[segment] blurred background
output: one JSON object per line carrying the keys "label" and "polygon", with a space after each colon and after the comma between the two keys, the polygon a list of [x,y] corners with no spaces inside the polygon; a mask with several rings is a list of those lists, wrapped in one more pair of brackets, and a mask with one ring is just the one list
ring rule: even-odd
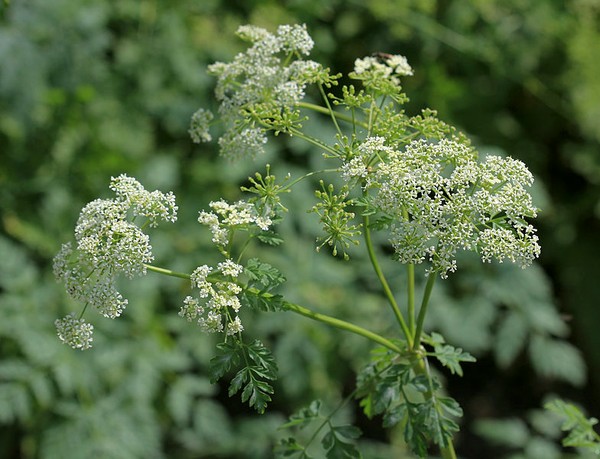
{"label": "blurred background", "polygon": [[[157,264],[183,271],[218,259],[203,228],[196,221],[198,211],[216,198],[237,199],[248,176],[271,162],[273,174],[298,176],[305,167],[319,167],[320,153],[294,139],[277,139],[255,163],[231,164],[219,158],[213,145],[193,145],[187,133],[191,114],[200,106],[212,108],[213,79],[205,74],[207,63],[229,60],[244,47],[233,34],[240,24],[252,23],[273,30],[281,23],[306,23],[316,43],[312,58],[337,71],[349,72],[355,59],[378,51],[406,55],[416,74],[405,82],[411,115],[428,106],[471,137],[482,153],[510,155],[526,162],[535,175],[534,202],[542,209],[537,224],[543,250],[539,264],[525,271],[505,265],[481,265],[475,258],[463,257],[461,271],[436,286],[428,328],[440,331],[449,342],[476,355],[479,363],[466,365],[464,378],[446,377],[447,388],[466,410],[456,445],[459,456],[472,459],[584,457],[559,448],[560,427],[540,408],[548,397],[559,395],[582,405],[590,416],[600,412],[600,0],[538,0],[404,0],[238,0],[2,0],[0,14],[0,457],[10,459],[269,458],[275,441],[285,434],[276,429],[290,414],[318,396],[330,407],[353,390],[355,372],[367,361],[370,345],[355,337],[285,313],[245,318],[248,337],[260,337],[276,354],[281,373],[268,414],[257,416],[222,386],[209,384],[206,371],[215,341],[176,315],[188,283],[152,274],[122,285],[130,306],[116,322],[88,313],[96,331],[93,350],[78,353],[57,341],[53,320],[81,307],[70,300],[52,277],[51,260],[63,242],[70,240],[80,208],[92,199],[108,196],[109,177],[124,173],[136,176],[149,190],[175,191],[181,216],[176,225],[163,225],[151,233]],[[358,252],[350,264],[305,249],[314,245],[319,223],[304,211],[313,205],[314,183],[305,183],[285,204],[294,209],[281,228],[287,242],[278,250],[261,252],[262,258],[278,267],[289,279],[281,293],[291,300],[386,333],[390,315],[373,285],[371,272]],[[338,416],[362,428],[364,458],[407,458],[399,432],[381,430],[381,419],[367,420],[356,407],[349,407]],[[308,127],[324,138],[334,135],[322,122]],[[389,263],[392,282],[401,287],[403,274]]]}

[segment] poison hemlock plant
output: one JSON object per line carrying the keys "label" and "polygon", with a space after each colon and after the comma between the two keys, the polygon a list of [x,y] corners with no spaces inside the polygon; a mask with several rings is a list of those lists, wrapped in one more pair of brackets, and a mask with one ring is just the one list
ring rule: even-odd
{"label": "poison hemlock plant", "polygon": [[[245,341],[243,319],[246,308],[264,312],[291,312],[361,336],[378,345],[368,365],[358,374],[356,389],[346,401],[356,397],[367,417],[382,416],[384,428],[399,427],[410,450],[424,458],[435,443],[444,458],[455,458],[453,440],[462,411],[457,402],[443,393],[441,383],[431,371],[431,359],[436,359],[453,374],[463,375],[462,363],[475,361],[471,355],[447,343],[439,333],[425,334],[424,325],[436,279],[446,279],[458,269],[457,254],[463,251],[476,252],[484,263],[510,261],[525,269],[541,254],[535,229],[529,222],[537,213],[528,190],[534,178],[522,161],[492,155],[481,159],[466,136],[437,118],[436,112],[428,109],[409,117],[402,107],[408,101],[400,83],[414,72],[403,56],[380,54],[358,59],[348,77],[358,84],[338,87],[341,76],[306,58],[314,45],[304,26],[285,26],[272,33],[254,26],[241,26],[237,34],[250,45],[229,63],[215,63],[208,69],[217,79],[215,95],[220,104],[218,115],[223,130],[217,141],[224,156],[237,161],[260,155],[271,134],[297,137],[320,150],[331,167],[278,181],[268,165],[264,174],[257,172],[243,189],[249,198],[235,202],[215,201],[199,213],[198,221],[210,231],[213,245],[223,259],[214,266],[202,265],[185,274],[154,265],[147,229],[176,220],[177,208],[173,193],[147,192],[136,179],[122,175],[110,181],[115,198],[92,201],[83,210],[75,230],[75,244],[65,244],[55,259],[55,272],[71,296],[85,304],[82,312],[56,321],[60,339],[77,349],[88,349],[93,343],[93,327],[82,318],[89,305],[110,319],[120,316],[128,303],[116,289],[116,278],[158,273],[188,280],[192,293],[183,299],[179,315],[209,333],[221,333],[222,339],[209,370],[213,382],[230,375],[229,396],[240,392],[242,400],[262,414],[271,400],[278,367],[268,348],[259,340]],[[247,256],[249,244],[277,246],[283,242],[276,227],[289,211],[282,203],[282,195],[294,192],[295,184],[314,176],[321,180],[310,210],[322,225],[323,235],[317,237],[317,250],[327,249],[348,262],[354,250],[364,250],[381,287],[382,294],[397,323],[396,334],[389,336],[286,300],[277,290],[294,269],[274,266]],[[323,446],[327,457],[361,457],[354,443],[361,433],[356,427],[332,423],[333,413],[322,415],[320,405],[315,402],[289,420],[288,429],[318,422]],[[209,125],[218,117],[203,108],[193,114],[190,133],[195,142],[212,141]],[[391,286],[379,261],[388,252],[407,273],[405,286]],[[335,138],[316,138],[302,127],[311,115],[333,123]],[[289,437],[276,448],[282,457],[309,457],[307,446]],[[416,266],[426,264],[424,293],[419,303],[415,293]],[[383,233],[389,245],[385,251],[374,242],[373,233]],[[322,104],[312,103],[305,93],[313,87]],[[398,290],[405,290],[406,304],[402,309],[397,298]]]}

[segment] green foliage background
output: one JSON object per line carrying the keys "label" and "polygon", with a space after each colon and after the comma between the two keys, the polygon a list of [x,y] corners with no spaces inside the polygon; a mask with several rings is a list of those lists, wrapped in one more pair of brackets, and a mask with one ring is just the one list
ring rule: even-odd
{"label": "green foliage background", "polygon": [[[543,210],[538,223],[543,252],[539,265],[525,272],[504,265],[481,266],[474,260],[465,260],[466,269],[437,286],[429,326],[442,332],[448,341],[478,356],[479,363],[465,366],[464,378],[448,377],[448,388],[466,411],[457,451],[466,458],[566,458],[556,445],[557,426],[538,410],[549,393],[557,393],[583,404],[593,415],[600,413],[600,317],[595,310],[600,302],[600,1],[450,0],[293,0],[281,1],[169,0],[3,0],[0,13],[0,458],[270,458],[279,426],[293,412],[317,396],[331,406],[354,386],[354,372],[365,362],[370,346],[356,338],[283,313],[259,316],[247,328],[250,336],[260,337],[273,347],[281,370],[275,399],[267,415],[257,416],[206,378],[215,342],[175,315],[188,285],[151,274],[124,286],[131,302],[123,318],[113,322],[97,317],[95,347],[84,353],[72,351],[55,338],[53,320],[75,308],[52,278],[51,257],[70,236],[80,208],[88,201],[106,194],[110,176],[128,172],[150,189],[174,190],[182,210],[177,224],[157,230],[152,236],[157,262],[180,271],[213,261],[209,241],[196,221],[197,212],[218,196],[235,200],[246,177],[270,161],[277,176],[320,165],[320,155],[294,139],[282,139],[253,164],[232,165],[218,158],[213,147],[192,145],[187,134],[189,118],[198,106],[211,106],[212,81],[204,71],[209,62],[229,59],[243,46],[232,34],[239,24],[251,23],[271,29],[282,23],[306,23],[316,42],[313,58],[339,71],[350,71],[355,58],[379,51],[405,54],[416,71],[406,86],[414,112],[427,105],[471,136],[482,152],[508,154],[526,161],[536,176],[535,200]],[[284,248],[260,256],[281,269],[288,279],[285,297],[384,331],[390,322],[368,269],[346,264],[307,250],[318,231],[317,221],[303,212],[312,205],[314,184],[306,183],[302,192],[284,204],[299,210],[284,223]],[[366,458],[404,457],[400,437],[348,409],[338,416],[357,423],[365,431],[364,449]],[[319,122],[309,128],[330,134]],[[391,278],[402,286],[402,273]]]}

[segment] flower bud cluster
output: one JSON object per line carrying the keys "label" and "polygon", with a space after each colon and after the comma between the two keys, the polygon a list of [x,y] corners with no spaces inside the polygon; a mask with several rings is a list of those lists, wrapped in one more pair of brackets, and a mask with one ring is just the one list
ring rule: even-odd
{"label": "flower bud cluster", "polygon": [[[115,199],[99,199],[91,202],[82,209],[75,230],[75,248],[71,242],[62,245],[61,249],[54,259],[53,269],[56,278],[64,283],[66,289],[71,297],[95,308],[105,317],[115,318],[121,315],[128,302],[119,292],[116,287],[117,277],[123,275],[128,278],[145,274],[146,269],[145,265],[153,260],[152,250],[148,236],[139,227],[131,222],[140,217],[145,217],[144,226],[155,227],[159,220],[175,222],[177,210],[174,194],[170,193],[165,194],[159,191],[150,192],[145,190],[141,184],[134,179],[125,175],[111,179],[110,187],[116,194]],[[74,347],[85,348],[84,342],[90,343],[92,329],[68,316],[57,323],[60,339]]]}
{"label": "flower bud cluster", "polygon": [[469,144],[447,139],[431,142],[424,139],[412,141],[405,146],[386,146],[381,138],[367,138],[343,164],[342,169],[345,180],[359,180],[365,189],[372,193],[371,206],[391,219],[390,241],[395,251],[395,257],[402,263],[421,263],[426,260],[431,262],[432,270],[444,277],[457,269],[456,254],[458,250],[471,250],[480,254],[484,262],[509,260],[525,267],[541,254],[535,229],[525,221],[538,213],[527,190],[533,183],[533,176],[522,162],[514,159],[490,156],[479,162],[477,153]]}
{"label": "flower bud cluster", "polygon": [[219,333],[224,331],[228,335],[234,335],[244,330],[238,312],[242,306],[237,295],[241,293],[242,289],[235,281],[244,269],[230,258],[217,265],[216,269],[203,265],[195,269],[191,276],[192,288],[199,290],[198,297],[187,296],[184,300],[179,315],[190,321],[196,320],[201,329],[210,333]]}

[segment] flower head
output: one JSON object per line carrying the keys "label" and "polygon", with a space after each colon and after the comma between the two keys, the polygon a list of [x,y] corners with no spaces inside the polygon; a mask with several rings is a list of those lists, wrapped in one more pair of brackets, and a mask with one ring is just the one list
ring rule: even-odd
{"label": "flower head", "polygon": [[209,202],[212,212],[200,211],[198,219],[198,222],[209,227],[213,236],[212,242],[222,249],[228,244],[232,235],[232,231],[239,230],[251,230],[257,228],[262,231],[268,230],[272,223],[271,216],[275,216],[273,208],[265,215],[265,210],[264,205],[259,212],[260,202],[253,203],[245,201],[238,201],[232,204],[228,203],[221,199],[221,200]]}
{"label": "flower head", "polygon": [[[91,202],[82,209],[75,230],[75,245],[70,243],[64,244],[54,259],[53,269],[56,278],[63,282],[68,293],[75,299],[93,306],[105,317],[114,318],[120,316],[128,303],[116,288],[117,278],[122,275],[128,278],[146,274],[146,264],[153,260],[152,249],[148,236],[132,221],[141,217],[145,218],[145,225],[152,227],[157,225],[159,220],[176,221],[177,208],[174,195],[157,191],[149,192],[136,180],[124,174],[111,180],[110,188],[115,192],[115,199],[98,199]],[[87,336],[83,332],[89,329],[80,322],[65,318],[56,324],[60,326],[59,335],[63,341],[68,342],[78,336]],[[77,336],[74,331],[83,331]],[[85,349],[85,345],[81,344],[80,348]]]}
{"label": "flower head", "polygon": [[470,250],[479,252],[484,262],[494,258],[500,261],[507,259],[525,267],[541,254],[538,239],[532,226],[523,223],[526,218],[535,217],[537,211],[526,188],[532,184],[533,177],[522,162],[509,158],[491,156],[480,162],[474,149],[466,144],[447,139],[431,142],[422,139],[413,141],[403,148],[389,150],[377,157],[381,160],[366,182],[369,189],[374,191],[372,205],[391,219],[390,241],[395,251],[396,258],[403,263],[420,263],[427,260],[431,262],[432,270],[444,277],[457,269],[456,254],[458,250]]}
{"label": "flower head", "polygon": [[73,312],[62,319],[57,319],[55,322],[58,336],[61,341],[75,349],[85,350],[92,347],[93,336],[93,325],[86,323],[83,318],[78,319]]}
{"label": "flower head", "polygon": [[226,329],[228,334],[241,332],[243,328],[238,313],[241,307],[241,303],[238,295],[242,292],[242,288],[234,282],[221,280],[215,280],[218,274],[231,279],[235,279],[243,272],[243,267],[232,260],[228,259],[219,263],[216,270],[206,265],[196,268],[191,276],[192,287],[199,289],[198,298],[187,296],[184,300],[179,315],[190,321],[196,320],[202,330],[211,333],[220,333]]}
{"label": "flower head", "polygon": [[[292,126],[298,126],[300,122],[298,104],[304,98],[306,85],[310,83],[320,82],[328,84],[333,80],[328,71],[316,62],[304,59],[310,52],[314,44],[305,25],[281,25],[274,34],[260,27],[246,25],[239,28],[237,33],[239,37],[251,44],[245,52],[239,54],[229,63],[217,62],[209,66],[209,72],[218,78],[214,94],[220,102],[219,112],[226,126],[225,132],[219,139],[221,154],[231,159],[253,156],[263,153],[267,130],[289,133]],[[200,109],[192,118],[192,128],[190,132],[195,142],[210,139],[207,128],[210,117],[207,111]]]}

